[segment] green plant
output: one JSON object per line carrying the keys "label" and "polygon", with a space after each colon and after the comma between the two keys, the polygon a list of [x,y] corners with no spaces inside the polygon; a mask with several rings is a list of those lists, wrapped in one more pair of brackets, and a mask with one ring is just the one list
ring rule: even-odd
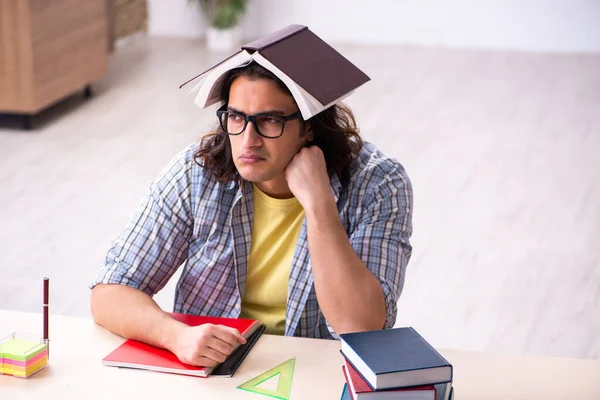
{"label": "green plant", "polygon": [[246,9],[247,0],[187,0],[191,4],[199,4],[207,19],[210,25],[218,29],[228,29],[236,26]]}

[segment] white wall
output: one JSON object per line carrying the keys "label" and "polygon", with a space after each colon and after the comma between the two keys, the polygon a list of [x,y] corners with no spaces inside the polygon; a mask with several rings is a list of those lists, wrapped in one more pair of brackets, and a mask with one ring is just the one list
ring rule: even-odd
{"label": "white wall", "polygon": [[[328,41],[367,44],[412,44],[540,51],[600,52],[600,0],[369,0],[249,0],[249,8],[243,24],[246,38],[250,40],[292,23],[308,25],[314,32]],[[191,8],[185,0],[150,0],[150,34],[168,36],[204,36],[205,24],[198,10]]]}
{"label": "white wall", "polygon": [[149,14],[149,31],[150,35],[159,36],[172,36],[195,37],[200,37],[204,36],[206,25],[199,10],[195,7],[190,6],[187,0],[148,0]]}

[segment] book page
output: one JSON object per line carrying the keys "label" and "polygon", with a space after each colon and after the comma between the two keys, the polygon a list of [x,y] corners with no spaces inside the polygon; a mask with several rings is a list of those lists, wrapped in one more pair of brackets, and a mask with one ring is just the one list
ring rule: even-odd
{"label": "book page", "polygon": [[224,62],[218,65],[210,71],[206,73],[206,77],[200,77],[201,81],[193,90],[197,87],[200,87],[197,95],[194,102],[202,108],[207,107],[221,100],[219,97],[220,88],[219,86],[222,81],[223,76],[227,71],[247,65],[252,61],[252,56],[245,50],[240,52]]}

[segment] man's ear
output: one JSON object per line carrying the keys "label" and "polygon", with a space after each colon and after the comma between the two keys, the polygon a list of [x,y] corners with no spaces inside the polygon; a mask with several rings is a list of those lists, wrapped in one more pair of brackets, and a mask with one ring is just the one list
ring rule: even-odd
{"label": "man's ear", "polygon": [[307,138],[308,142],[312,142],[314,139],[312,128],[310,122],[305,122],[305,134]]}

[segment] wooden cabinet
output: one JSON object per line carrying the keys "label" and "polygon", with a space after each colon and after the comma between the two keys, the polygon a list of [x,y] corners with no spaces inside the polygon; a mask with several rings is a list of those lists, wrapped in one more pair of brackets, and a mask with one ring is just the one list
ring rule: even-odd
{"label": "wooden cabinet", "polygon": [[106,73],[108,66],[108,24],[106,0],[0,0],[0,113],[12,113],[32,115],[67,96],[87,87]]}

